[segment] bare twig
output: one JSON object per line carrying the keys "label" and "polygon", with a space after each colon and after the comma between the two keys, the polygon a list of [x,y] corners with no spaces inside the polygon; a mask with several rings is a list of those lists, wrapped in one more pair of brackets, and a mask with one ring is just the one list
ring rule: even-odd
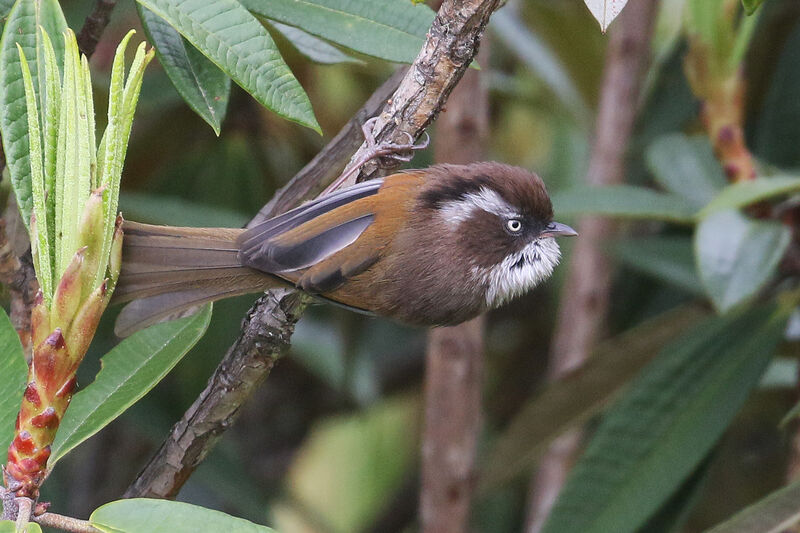
{"label": "bare twig", "polygon": [[[165,442],[126,493],[127,497],[140,496],[167,497],[174,496],[197,465],[208,453],[223,430],[232,423],[241,405],[266,377],[275,359],[288,347],[289,337],[303,307],[291,291],[273,291],[260,299],[250,311],[239,338],[230,349],[204,391],[173,429]],[[386,125],[375,129],[380,131],[379,142],[402,130],[417,136],[441,108],[450,92],[474,57],[478,40],[492,11],[500,0],[446,0],[435,20],[422,51],[402,80],[400,87],[382,108],[381,116]],[[298,176],[258,217],[277,212],[276,206],[292,206],[303,194],[296,191],[314,191],[326,184],[320,181],[336,175],[315,166],[307,174],[302,186],[292,184],[300,182]],[[352,155],[331,152],[321,160]],[[235,393],[226,392],[231,382],[237,385]],[[400,133],[397,142],[408,141]]]}
{"label": "bare twig", "polygon": [[[403,132],[416,139],[436,117],[441,110],[449,95],[473,60],[481,37],[490,15],[500,5],[500,0],[462,0],[443,2],[420,53],[392,98],[379,116],[373,132],[375,139],[379,142],[403,143],[408,141]],[[370,162],[363,167],[354,181],[363,181],[377,176],[379,170],[377,162]],[[363,143],[351,159],[351,163],[358,161],[368,148]],[[386,160],[384,167],[398,162]]]}
{"label": "bare twig", "polygon": [[228,351],[204,390],[184,416],[172,429],[168,437],[137,479],[125,493],[125,497],[150,497],[173,498],[197,466],[206,456],[222,433],[230,426],[243,402],[252,395],[255,389],[268,375],[278,358],[289,346],[291,335],[304,307],[304,298],[294,291],[283,289],[271,291],[261,297],[250,311],[244,322],[241,336]]}
{"label": "bare twig", "polygon": [[[421,532],[467,532],[475,475],[475,457],[482,416],[483,340],[484,318],[480,317],[457,326],[433,329],[429,332],[425,380],[425,423],[422,441],[421,488],[420,492]],[[435,159],[440,162],[467,163],[482,159],[488,134],[489,111],[487,87],[479,71],[469,71],[452,94],[446,111],[438,120],[435,147]],[[484,40],[479,57],[481,64],[488,61],[488,47]]]}
{"label": "bare twig", "polygon": [[82,53],[89,57],[93,54],[102,34],[110,20],[111,13],[116,4],[116,0],[97,0],[94,9],[87,17],[77,37],[79,48]]}
{"label": "bare twig", "polygon": [[90,522],[52,513],[45,513],[38,516],[34,516],[32,520],[39,524],[48,527],[55,528],[74,533],[102,533],[100,530],[92,526]]}
{"label": "bare twig", "polygon": [[[620,183],[624,177],[626,152],[638,106],[643,75],[649,58],[651,33],[658,0],[640,0],[628,4],[615,28],[611,30],[592,153],[586,180],[593,185]],[[592,216],[581,219],[567,279],[564,286],[550,359],[549,377],[554,380],[582,364],[599,337],[606,318],[611,277],[611,266],[603,251],[604,244],[614,232],[614,225],[609,219]],[[565,434],[554,442],[533,479],[526,531],[532,533],[540,531],[561,488],[577,451],[581,439],[579,432]]]}
{"label": "bare twig", "polygon": [[34,504],[32,499],[27,497],[16,497],[15,501],[17,509],[16,526],[17,531],[24,531],[31,518]]}

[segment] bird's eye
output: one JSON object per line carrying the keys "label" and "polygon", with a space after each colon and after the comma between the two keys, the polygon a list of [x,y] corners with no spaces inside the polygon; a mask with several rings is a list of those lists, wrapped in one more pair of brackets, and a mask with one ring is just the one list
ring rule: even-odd
{"label": "bird's eye", "polygon": [[506,223],[506,227],[510,232],[515,234],[520,233],[523,227],[522,221],[518,219],[509,219]]}

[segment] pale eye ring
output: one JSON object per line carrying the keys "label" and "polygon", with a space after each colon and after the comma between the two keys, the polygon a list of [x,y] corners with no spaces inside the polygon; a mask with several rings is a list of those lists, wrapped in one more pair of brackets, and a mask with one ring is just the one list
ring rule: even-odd
{"label": "pale eye ring", "polygon": [[523,224],[521,220],[513,218],[506,221],[506,228],[512,233],[517,234],[521,232],[523,228]]}

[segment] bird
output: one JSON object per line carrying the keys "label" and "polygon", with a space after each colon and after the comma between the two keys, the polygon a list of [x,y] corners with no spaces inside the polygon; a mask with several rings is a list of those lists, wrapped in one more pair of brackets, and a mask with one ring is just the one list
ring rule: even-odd
{"label": "bird", "polygon": [[115,302],[130,302],[119,315],[115,330],[122,337],[192,306],[232,296],[279,287],[294,287],[322,300],[359,312],[387,317],[405,324],[428,327],[459,324],[525,293],[550,276],[561,259],[556,237],[578,235],[571,227],[553,220],[553,207],[542,178],[526,169],[497,162],[481,162],[463,165],[441,164],[422,169],[401,171],[381,179],[375,179],[331,192],[281,215],[257,223],[246,229],[171,227],[124,221],[122,270],[113,296]]}

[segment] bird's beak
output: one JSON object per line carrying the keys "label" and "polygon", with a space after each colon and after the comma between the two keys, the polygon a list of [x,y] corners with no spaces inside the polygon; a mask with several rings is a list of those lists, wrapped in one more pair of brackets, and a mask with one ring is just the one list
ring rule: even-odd
{"label": "bird's beak", "polygon": [[540,237],[566,237],[577,236],[578,234],[575,230],[568,225],[556,222],[551,222],[540,235]]}

